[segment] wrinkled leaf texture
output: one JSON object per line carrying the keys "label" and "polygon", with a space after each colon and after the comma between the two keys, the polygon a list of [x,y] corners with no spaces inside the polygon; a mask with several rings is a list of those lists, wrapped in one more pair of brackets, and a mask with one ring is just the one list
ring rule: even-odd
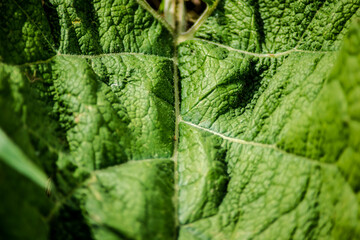
{"label": "wrinkled leaf texture", "polygon": [[204,15],[189,32],[179,35],[142,0],[2,0],[0,4],[0,152],[0,233],[1,239],[215,239],[360,239],[359,208],[360,168],[360,0],[288,1],[257,1],[231,0],[207,1],[208,7]]}

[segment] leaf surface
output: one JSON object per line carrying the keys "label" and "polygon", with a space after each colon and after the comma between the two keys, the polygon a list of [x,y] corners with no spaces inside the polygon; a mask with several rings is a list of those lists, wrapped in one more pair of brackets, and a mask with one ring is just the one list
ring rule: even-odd
{"label": "leaf surface", "polygon": [[[351,239],[359,238],[360,138],[360,30],[358,1],[289,1],[283,2],[227,0],[211,2],[203,17],[188,32],[179,35],[143,1],[128,0],[124,1],[34,1],[6,0],[0,4],[0,83],[1,129],[11,140],[5,139],[0,156],[8,165],[1,164],[0,191],[10,193],[3,201],[5,207],[0,216],[9,216],[8,221],[0,223],[2,235],[8,239]],[[38,175],[27,174],[26,165],[10,168],[22,159],[9,154],[11,149],[20,149],[38,170]],[[40,184],[50,177],[56,187],[48,198],[42,189],[27,180],[22,174]],[[20,216],[31,223],[31,228],[16,222]]]}

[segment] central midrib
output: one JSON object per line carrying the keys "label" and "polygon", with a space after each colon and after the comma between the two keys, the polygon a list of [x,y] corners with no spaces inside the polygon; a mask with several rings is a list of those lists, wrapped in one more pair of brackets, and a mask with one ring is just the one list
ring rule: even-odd
{"label": "central midrib", "polygon": [[185,13],[184,2],[183,0],[164,0],[171,3],[168,5],[172,4],[174,9],[169,11],[175,11],[172,13],[176,16],[172,19],[176,20],[173,24],[175,28],[173,32],[173,47],[174,51],[173,64],[174,98],[175,117],[174,140],[174,145],[173,154],[172,158],[174,163],[174,197],[173,195],[174,213],[174,239],[178,239],[180,225],[179,222],[178,209],[179,211],[178,201],[179,193],[179,189],[178,158],[179,136],[180,108],[180,95],[179,86],[178,63],[178,52],[177,48],[178,40],[179,36],[181,36],[183,30]]}
{"label": "central midrib", "polygon": [[177,47],[179,43],[183,41],[192,39],[197,29],[202,25],[204,21],[212,12],[215,8],[219,0],[216,0],[212,7],[207,7],[196,23],[187,31],[185,33],[185,21],[186,11],[184,3],[184,0],[164,0],[170,2],[175,6],[174,13],[176,19],[174,24],[175,26],[173,33],[173,46],[174,52],[173,63],[173,67],[174,95],[175,120],[174,139],[174,145],[173,154],[172,158],[174,163],[174,196],[173,200],[174,206],[174,216],[175,220],[174,233],[175,231],[174,239],[178,239],[179,231],[180,226],[178,213],[179,208],[178,204],[179,188],[178,159],[179,137],[179,124],[181,119],[180,112],[180,93],[179,86],[178,57],[178,51]]}
{"label": "central midrib", "polygon": [[[175,239],[177,239],[179,225],[178,210],[178,195],[179,191],[178,186],[178,182],[179,178],[177,169],[178,167],[178,155],[179,137],[179,133],[180,111],[180,98],[179,85],[178,66],[176,42],[175,40],[174,43],[174,49],[173,68],[173,72],[174,78],[173,76],[174,86],[174,100],[175,116],[174,145],[173,155],[172,158],[174,162],[174,200],[173,198],[175,214],[174,212],[175,222]],[[175,39],[176,40],[176,36]]]}

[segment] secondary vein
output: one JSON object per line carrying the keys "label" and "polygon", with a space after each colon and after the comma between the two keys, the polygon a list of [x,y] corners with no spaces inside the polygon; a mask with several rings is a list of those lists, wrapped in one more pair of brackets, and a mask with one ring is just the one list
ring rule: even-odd
{"label": "secondary vein", "polygon": [[295,52],[304,53],[311,53],[315,54],[315,53],[319,54],[326,53],[331,53],[335,51],[317,51],[303,50],[295,48],[282,52],[272,53],[255,53],[233,48],[229,46],[214,42],[211,41],[198,38],[193,38],[195,39],[191,39],[191,40],[203,42],[221,47],[229,50],[232,51],[238,52],[242,54],[249,55],[262,58],[267,57],[278,57],[286,55],[288,55]]}
{"label": "secondary vein", "polygon": [[248,141],[241,139],[236,138],[227,136],[221,133],[219,133],[210,129],[202,127],[191,122],[187,121],[181,119],[180,122],[186,124],[190,126],[210,133],[218,136],[225,140],[232,142],[237,143],[244,145],[248,145],[258,147],[270,149],[280,152],[287,155],[291,155],[300,158],[318,165],[332,166],[335,165],[331,163],[321,162],[317,160],[313,159],[294,153],[288,152],[282,149],[277,147],[276,144],[268,144],[250,141]]}

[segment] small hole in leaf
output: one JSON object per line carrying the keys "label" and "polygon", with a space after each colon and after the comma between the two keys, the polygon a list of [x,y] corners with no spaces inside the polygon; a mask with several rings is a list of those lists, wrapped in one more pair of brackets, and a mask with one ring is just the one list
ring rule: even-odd
{"label": "small hole in leaf", "polygon": [[[186,8],[185,20],[186,26],[186,30],[190,29],[206,9],[206,3],[200,0],[184,0],[185,10]],[[164,0],[147,0],[147,3],[156,11],[162,16],[165,17],[165,4]],[[174,18],[172,19],[175,19],[175,15]]]}

